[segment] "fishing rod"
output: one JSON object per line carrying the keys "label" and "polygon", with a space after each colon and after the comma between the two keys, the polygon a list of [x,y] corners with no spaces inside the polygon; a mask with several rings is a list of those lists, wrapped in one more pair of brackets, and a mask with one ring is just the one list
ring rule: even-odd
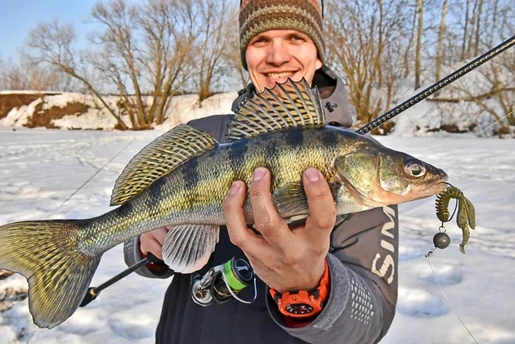
{"label": "fishing rod", "polygon": [[102,290],[110,286],[128,275],[133,272],[137,270],[144,265],[150,262],[155,263],[160,261],[160,259],[156,257],[152,254],[148,253],[147,257],[144,258],[107,281],[100,285],[96,287],[92,287],[88,288],[87,292],[82,301],[79,307],[84,307],[92,301],[96,299]]}
{"label": "fishing rod", "polygon": [[[234,257],[229,260],[208,270],[204,275],[197,273],[192,276],[191,296],[194,302],[201,306],[206,307],[215,303],[224,303],[233,298],[242,303],[249,304],[253,302],[257,296],[257,286],[256,277],[250,264],[246,259]],[[97,298],[101,291],[112,285],[148,263],[159,263],[163,261],[149,252],[145,257],[100,285],[96,287],[89,287],[83,299],[80,304],[80,307],[84,307]],[[241,291],[251,284],[253,281],[254,294],[253,298],[247,300],[241,299],[238,295]]]}
{"label": "fishing rod", "polygon": [[511,47],[515,44],[515,36],[513,36],[467,64],[440,80],[394,108],[355,131],[361,134],[364,134],[376,128],[416,104],[473,70]]}

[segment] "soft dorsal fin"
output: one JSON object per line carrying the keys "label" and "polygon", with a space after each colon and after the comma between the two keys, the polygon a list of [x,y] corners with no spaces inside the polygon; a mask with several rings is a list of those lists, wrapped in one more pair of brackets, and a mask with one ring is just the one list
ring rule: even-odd
{"label": "soft dorsal fin", "polygon": [[289,79],[283,84],[278,83],[271,89],[266,89],[261,93],[256,93],[236,111],[234,118],[229,126],[227,137],[230,140],[237,140],[242,138],[246,138],[272,131],[300,127],[317,127],[325,125],[325,115],[322,104],[320,95],[317,88],[311,89],[307,81],[303,78],[300,82],[295,82]]}
{"label": "soft dorsal fin", "polygon": [[111,199],[111,205],[119,205],[131,199],[155,181],[192,158],[206,151],[213,149],[218,143],[215,139],[208,134],[195,129],[189,125],[181,124],[162,135],[149,144],[144,148],[130,161],[116,181]]}

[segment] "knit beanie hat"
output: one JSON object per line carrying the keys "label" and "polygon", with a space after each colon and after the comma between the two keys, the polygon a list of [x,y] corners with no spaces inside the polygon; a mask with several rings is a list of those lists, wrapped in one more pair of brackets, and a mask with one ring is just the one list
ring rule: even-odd
{"label": "knit beanie hat", "polygon": [[325,55],[325,45],[323,37],[323,26],[322,22],[323,18],[323,0],[241,0],[239,17],[240,35],[240,51],[243,67],[247,70],[245,55],[246,48],[252,38],[261,33],[270,30],[295,30],[304,33],[312,39],[317,49],[319,58],[323,63]]}

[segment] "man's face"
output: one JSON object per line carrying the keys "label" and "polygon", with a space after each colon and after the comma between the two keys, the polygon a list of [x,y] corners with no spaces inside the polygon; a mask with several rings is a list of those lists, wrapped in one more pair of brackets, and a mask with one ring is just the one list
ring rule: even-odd
{"label": "man's face", "polygon": [[311,84],[316,70],[322,66],[322,63],[318,57],[316,46],[308,36],[295,30],[270,30],[255,36],[249,43],[246,52],[246,60],[250,77],[257,90],[261,93],[265,88],[272,88],[276,82],[283,83],[290,77],[293,81],[300,81],[303,77]]}

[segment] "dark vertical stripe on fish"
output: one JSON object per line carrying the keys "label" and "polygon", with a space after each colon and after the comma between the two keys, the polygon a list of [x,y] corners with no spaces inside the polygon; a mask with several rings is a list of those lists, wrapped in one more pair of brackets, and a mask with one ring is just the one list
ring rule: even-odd
{"label": "dark vertical stripe on fish", "polygon": [[338,134],[335,130],[325,130],[320,132],[322,141],[323,147],[329,147],[334,146],[336,142],[338,142],[339,135]]}
{"label": "dark vertical stripe on fish", "polygon": [[234,143],[228,148],[228,157],[230,166],[234,176],[236,177],[236,179],[243,177],[240,175],[245,161],[245,156],[248,149],[248,140],[242,140]]}
{"label": "dark vertical stripe on fish", "polygon": [[163,188],[166,183],[166,179],[162,177],[152,183],[149,190],[149,206],[152,207],[158,207],[160,202],[161,202],[162,196]]}
{"label": "dark vertical stripe on fish", "polygon": [[301,130],[292,130],[288,131],[285,131],[284,135],[285,143],[293,147],[299,147],[303,145],[304,139],[303,131]]}
{"label": "dark vertical stripe on fish", "polygon": [[275,188],[277,185],[282,183],[280,176],[277,172],[274,175],[274,171],[279,171],[280,166],[279,165],[279,158],[281,142],[278,142],[277,135],[274,139],[264,140],[262,142],[262,146],[264,149],[265,158],[266,162],[265,166],[269,169],[272,174],[272,181],[273,183],[272,188]]}
{"label": "dark vertical stripe on fish", "polygon": [[184,170],[182,169],[183,180],[185,181],[185,190],[187,190],[186,197],[186,201],[189,207],[192,208],[196,205],[197,191],[197,186],[200,179],[198,168],[198,160],[199,159],[195,158],[186,163]]}
{"label": "dark vertical stripe on fish", "polygon": [[126,202],[120,206],[117,210],[118,215],[123,218],[130,216],[131,212],[132,212],[133,208],[132,202]]}

